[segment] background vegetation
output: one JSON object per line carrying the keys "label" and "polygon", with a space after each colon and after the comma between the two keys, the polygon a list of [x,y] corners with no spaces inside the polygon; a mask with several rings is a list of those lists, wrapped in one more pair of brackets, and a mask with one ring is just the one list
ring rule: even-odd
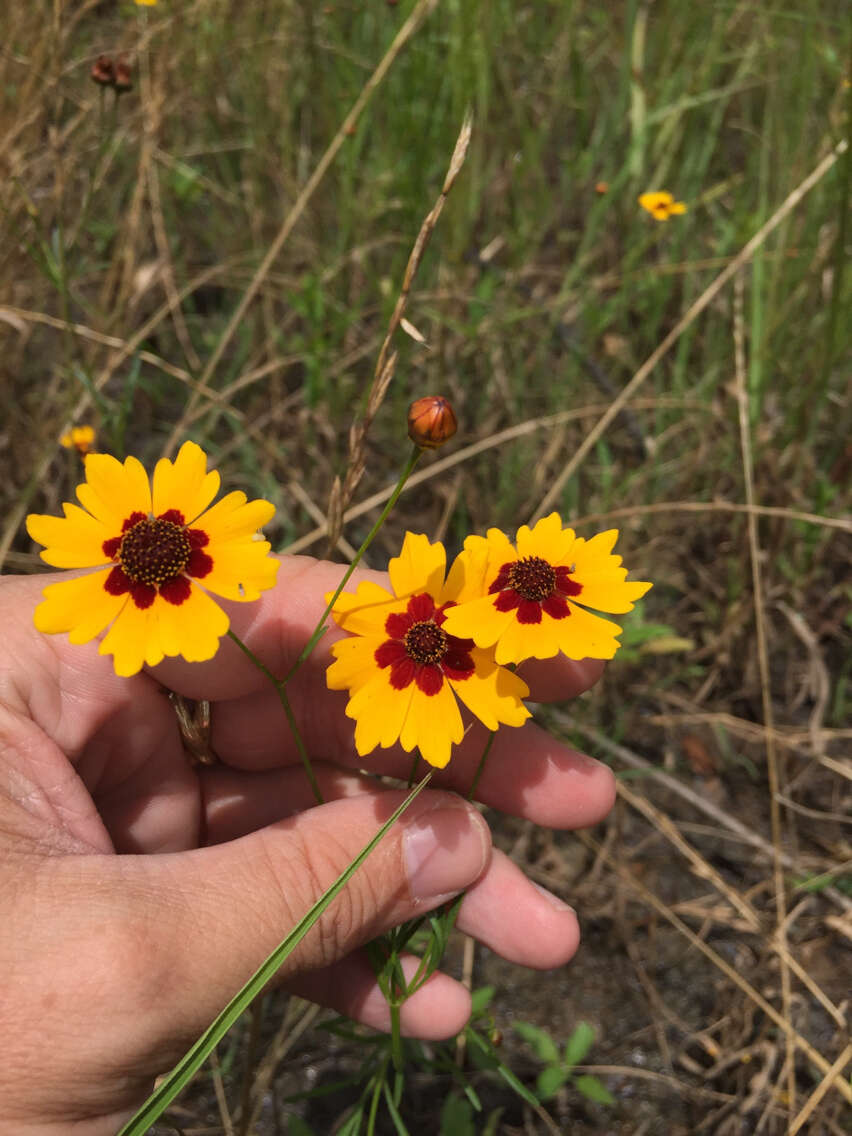
{"label": "background vegetation", "polygon": [[[451,1081],[415,1085],[404,1114],[412,1132],[841,1133],[849,1109],[848,982],[852,936],[849,823],[850,579],[849,214],[850,33],[846,0],[587,3],[583,0],[165,0],[146,10],[124,0],[33,0],[4,6],[0,52],[0,560],[8,571],[36,571],[39,562],[20,525],[27,510],[55,511],[81,477],[78,456],[56,445],[69,423],[96,424],[101,449],[151,462],[187,436],[205,445],[228,482],[277,502],[269,535],[277,547],[325,554],[324,518],[336,479],[350,471],[349,429],[360,418],[413,240],[438,194],[467,107],[475,120],[470,151],[425,254],[405,313],[424,341],[397,331],[395,373],[367,435],[364,466],[334,556],[359,543],[406,454],[406,404],[423,393],[449,393],[463,423],[456,444],[421,471],[370,554],[380,566],[409,527],[456,546],[465,532],[520,525],[541,507],[556,507],[585,535],[615,524],[632,573],[657,585],[627,624],[624,649],[595,693],[543,719],[620,772],[620,802],[601,830],[576,837],[500,820],[496,837],[532,875],[579,907],[586,940],[566,972],[528,975],[460,942],[459,963],[474,984],[498,987],[492,1006],[511,1066],[531,1088],[554,1055],[520,1020],[564,1043],[585,1019],[597,1037],[577,1075],[553,1075],[537,1112],[481,1072],[482,1115],[448,1104]],[[358,1045],[313,1029],[315,1011],[273,996],[171,1115],[183,1132],[330,1132],[352,1095],[287,1100],[334,1079],[360,1059]],[[88,77],[98,54],[127,55],[135,87],[118,98]],[[636,206],[639,193],[664,187],[688,204],[688,213],[659,224]],[[592,1102],[577,1086],[584,1069],[605,1080],[615,1103]]]}

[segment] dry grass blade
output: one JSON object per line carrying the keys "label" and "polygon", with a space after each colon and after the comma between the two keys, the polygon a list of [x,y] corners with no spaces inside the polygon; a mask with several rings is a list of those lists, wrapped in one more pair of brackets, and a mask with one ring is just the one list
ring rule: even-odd
{"label": "dry grass blade", "polygon": [[[775,854],[772,844],[753,828],[744,824],[728,811],[721,808],[704,795],[699,794],[676,778],[656,767],[623,745],[613,742],[604,734],[558,711],[550,713],[553,721],[562,727],[569,736],[573,731],[580,734],[596,747],[630,768],[641,770],[710,818],[767,859],[772,860]],[[852,911],[852,901],[836,888],[828,887],[821,892],[846,913]],[[786,868],[799,872],[804,871],[795,858],[781,850],[781,861]]]}
{"label": "dry grass blade", "polygon": [[750,931],[757,932],[761,929],[759,917],[753,906],[738,893],[734,888],[727,884],[721,876],[707,861],[682,835],[672,820],[643,797],[635,793],[620,780],[617,785],[618,795],[639,812],[673,844],[689,862],[695,875],[699,878],[709,881],[743,917]]}
{"label": "dry grass blade", "polygon": [[402,284],[377,361],[364,415],[351,429],[349,455],[347,469],[342,482],[336,482],[330,499],[328,525],[328,544],[329,552],[337,544],[343,524],[345,513],[360,482],[365,466],[365,440],[372,422],[386,394],[395,370],[396,354],[390,350],[393,337],[402,322],[409,298],[411,288],[425,249],[467,155],[472,131],[472,120],[469,113],[465,118],[458,136],[440,194],[422,223],[407,263]]}
{"label": "dry grass blade", "polygon": [[779,208],[747,243],[740,252],[706,289],[637,371],[598,422],[584,439],[542,500],[529,523],[534,522],[544,515],[558,499],[564,486],[608,427],[683,333],[750,259],[755,252],[815,185],[824,177],[847,147],[847,143],[842,140],[788,196]]}
{"label": "dry grass blade", "polygon": [[821,1081],[799,1113],[792,1122],[788,1130],[788,1136],[795,1136],[802,1128],[825,1095],[836,1077],[842,1072],[852,1059],[852,1043],[850,1043],[838,1057]]}
{"label": "dry grass blade", "polygon": [[[784,782],[782,760],[775,746],[774,722],[764,609],[764,595],[756,514],[749,510],[747,520],[758,665],[760,678],[763,723],[767,728],[764,736],[769,790],[770,828],[774,852],[773,865],[778,944],[781,967],[782,998],[785,1017],[790,1018],[791,987],[786,938],[786,899],[781,858],[782,832],[779,798]],[[751,444],[750,411],[746,379],[746,372],[743,275],[737,274],[734,284],[734,333],[735,385],[737,397],[743,475],[746,504],[753,508],[755,501],[753,462]],[[792,1038],[787,1033],[787,1087],[791,1110],[795,1109],[796,1080]]]}
{"label": "dry grass blade", "polygon": [[583,832],[581,839],[597,854],[601,855],[624,883],[672,925],[698,950],[750,999],[792,1042],[820,1071],[830,1084],[852,1105],[852,1088],[830,1064],[821,1053],[796,1030],[791,1021],[763,997],[738,971],[691,930],[671,909],[668,905],[637,879],[605,849],[596,841]]}
{"label": "dry grass blade", "polygon": [[[226,326],[202,373],[201,382],[204,386],[209,384],[226,349],[289,236],[334,160],[375,90],[379,86],[398,55],[426,17],[437,5],[438,0],[420,0],[393,40],[384,56],[368,80],[289,212]],[[181,419],[174,427],[163,449],[163,456],[171,456],[184,428],[184,419],[194,411],[196,395],[189,400]]]}

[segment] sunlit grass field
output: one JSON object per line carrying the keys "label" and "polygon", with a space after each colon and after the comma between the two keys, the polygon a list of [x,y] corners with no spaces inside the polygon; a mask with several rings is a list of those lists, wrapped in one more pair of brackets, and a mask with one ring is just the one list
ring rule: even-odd
{"label": "sunlit grass field", "polygon": [[[5,572],[35,572],[41,564],[21,524],[27,511],[55,512],[81,478],[80,457],[57,442],[71,424],[95,426],[98,449],[152,463],[188,437],[203,445],[229,485],[274,501],[273,546],[346,561],[367,532],[407,456],[406,406],[421,394],[448,394],[461,420],[456,440],[422,465],[368,556],[383,568],[408,528],[457,548],[465,533],[515,527],[554,507],[584,535],[615,526],[632,575],[656,586],[625,622],[624,648],[595,692],[541,719],[617,769],[622,794],[610,820],[589,835],[539,833],[514,820],[496,821],[497,839],[539,881],[577,905],[588,938],[567,972],[529,976],[459,942],[457,960],[474,986],[494,985],[493,1012],[513,1070],[532,1087],[542,1063],[512,1023],[531,1022],[563,1043],[581,1020],[597,1034],[588,1056],[616,1103],[591,1102],[570,1078],[533,1110],[481,1070],[481,1114],[455,1095],[449,1078],[414,1084],[403,1118],[413,1133],[840,1133],[849,1119],[849,1067],[827,1075],[846,1045],[852,917],[849,826],[850,654],[850,152],[852,33],[846,1],[590,3],[573,0],[198,0],[139,8],[128,0],[29,0],[0,13],[0,561]],[[334,1132],[352,1097],[295,1098],[358,1063],[357,1046],[297,1026],[306,1008],[274,995],[170,1115],[183,1132]],[[370,407],[362,468],[353,469],[350,430],[368,414],[368,394],[414,241],[436,201],[466,113],[473,119],[470,147],[413,278],[386,394]],[[120,95],[89,77],[97,56],[126,57],[134,86]],[[639,195],[667,189],[687,211],[660,221],[638,205]],[[784,883],[785,934],[778,935],[775,864]],[[279,1069],[281,1015],[297,1033]]]}

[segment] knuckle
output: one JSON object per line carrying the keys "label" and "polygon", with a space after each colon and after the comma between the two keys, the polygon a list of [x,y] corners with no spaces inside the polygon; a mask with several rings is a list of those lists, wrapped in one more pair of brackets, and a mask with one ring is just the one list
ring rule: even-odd
{"label": "knuckle", "polygon": [[[334,883],[352,860],[352,854],[342,841],[329,832],[323,833],[322,839],[311,839],[296,828],[288,835],[285,867],[282,872],[279,848],[269,864],[278,893],[281,906],[291,928]],[[308,934],[298,961],[300,965],[324,966],[340,958],[362,942],[368,935],[375,907],[374,890],[369,873],[358,872],[344,887]]]}

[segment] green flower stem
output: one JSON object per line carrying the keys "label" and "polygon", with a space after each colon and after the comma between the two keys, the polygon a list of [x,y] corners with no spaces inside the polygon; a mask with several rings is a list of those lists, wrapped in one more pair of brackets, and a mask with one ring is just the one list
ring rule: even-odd
{"label": "green flower stem", "polygon": [[497,732],[493,731],[490,734],[485,746],[477,768],[467,796],[468,801],[473,799],[479,781],[485,766],[486,761],[495,738]]}
{"label": "green flower stem", "polygon": [[285,680],[278,680],[267,667],[230,628],[227,634],[260,671],[267,677],[274,686],[285,713],[310,784],[315,797],[319,804],[325,803],[312,768],[311,762],[296,722],[292,708],[285,689]]}
{"label": "green flower stem", "polygon": [[314,632],[288,673],[282,681],[287,684],[310,654],[327,628],[326,620],[355,569],[380,529],[401,494],[404,487],[423,451],[420,447],[414,446],[411,454],[392,493],[379,517],[358,550],[327,605]]}
{"label": "green flower stem", "polygon": [[226,1006],[166,1078],[158,1086],[136,1114],[120,1131],[118,1136],[145,1136],[149,1129],[203,1064],[211,1052],[254,999],[275,975],[285,961],[402,814],[426,786],[432,775],[430,770],[339,877],[313,905],[303,918],[271,953],[245,985]]}
{"label": "green flower stem", "polygon": [[419,750],[415,749],[413,756],[408,778],[408,783],[407,781],[408,788],[411,788],[414,783],[417,766],[420,756]]}

